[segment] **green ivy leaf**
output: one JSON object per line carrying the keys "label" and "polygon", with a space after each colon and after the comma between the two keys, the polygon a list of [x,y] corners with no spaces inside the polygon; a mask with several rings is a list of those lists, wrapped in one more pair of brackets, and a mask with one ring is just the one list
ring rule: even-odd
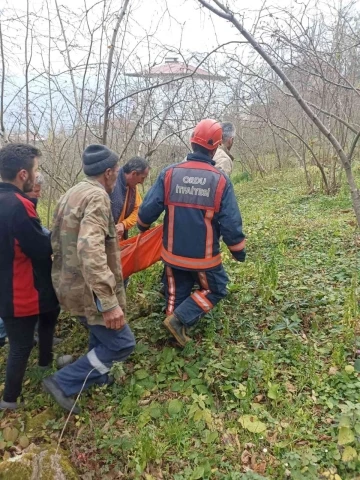
{"label": "green ivy leaf", "polygon": [[351,426],[351,422],[350,417],[344,415],[340,417],[339,427],[346,427],[350,428]]}
{"label": "green ivy leaf", "polygon": [[269,387],[268,394],[267,394],[270,399],[274,400],[278,400],[280,396],[279,391],[279,389],[280,385],[276,384],[271,384],[269,381]]}
{"label": "green ivy leaf", "polygon": [[148,372],[144,369],[140,369],[135,372],[135,377],[139,380],[141,380],[147,378],[149,376]]}
{"label": "green ivy leaf", "polygon": [[357,372],[360,372],[360,358],[357,358],[354,363],[354,367]]}
{"label": "green ivy leaf", "polygon": [[198,466],[193,472],[191,478],[191,480],[198,480],[203,478],[204,476],[205,470],[203,466]]}
{"label": "green ivy leaf", "polygon": [[154,403],[154,404],[150,406],[149,411],[150,416],[155,419],[160,417],[161,415],[161,411],[160,406],[158,403]]}
{"label": "green ivy leaf", "polygon": [[183,390],[184,386],[184,382],[180,381],[176,382],[174,382],[171,387],[171,390],[174,392],[178,392]]}
{"label": "green ivy leaf", "polygon": [[161,357],[162,356],[164,363],[170,363],[176,355],[175,349],[167,347],[163,350]]}
{"label": "green ivy leaf", "polygon": [[218,437],[218,433],[215,431],[206,431],[206,434],[203,439],[204,443],[208,444],[212,443],[216,441]]}
{"label": "green ivy leaf", "polygon": [[200,421],[203,417],[203,410],[199,409],[197,409],[193,417],[193,420],[196,422]]}
{"label": "green ivy leaf", "polygon": [[170,416],[172,416],[176,415],[181,412],[181,411],[183,407],[183,402],[177,399],[174,399],[169,402],[168,411]]}
{"label": "green ivy leaf", "polygon": [[344,426],[342,427],[340,427],[339,431],[338,440],[338,444],[341,445],[345,445],[353,442],[355,438],[353,431],[348,427]]}
{"label": "green ivy leaf", "polygon": [[354,460],[357,458],[357,452],[353,447],[349,446],[346,446],[344,450],[342,456],[342,461],[347,462]]}

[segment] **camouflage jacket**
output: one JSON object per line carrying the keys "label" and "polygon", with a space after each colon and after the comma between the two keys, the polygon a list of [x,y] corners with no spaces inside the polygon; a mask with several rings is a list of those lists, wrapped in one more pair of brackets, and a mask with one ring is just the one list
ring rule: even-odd
{"label": "camouflage jacket", "polygon": [[67,192],[60,200],[54,214],[52,234],[52,245],[54,258],[52,270],[52,279],[55,290],[62,308],[73,315],[86,316],[89,323],[103,325],[104,323],[95,302],[95,296],[99,299],[103,311],[107,311],[119,304],[125,312],[126,300],[120,261],[120,252],[113,218],[111,212],[110,199],[102,185],[93,179],[86,178]]}

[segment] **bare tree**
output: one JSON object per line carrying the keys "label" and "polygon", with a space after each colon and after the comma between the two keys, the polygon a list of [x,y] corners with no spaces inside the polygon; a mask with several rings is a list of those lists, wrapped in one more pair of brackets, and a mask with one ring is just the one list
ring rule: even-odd
{"label": "bare tree", "polygon": [[218,0],[212,0],[216,7],[205,0],[199,0],[200,4],[218,16],[232,23],[235,27],[246,39],[255,50],[266,62],[278,76],[282,81],[298,103],[305,113],[312,121],[323,135],[327,138],[335,150],[342,164],[345,171],[352,198],[352,202],[358,225],[360,226],[360,196],[352,170],[350,159],[343,149],[339,141],[320,119],[315,113],[286,74],[277,64],[274,60],[257,41],[253,35],[247,31],[232,11]]}

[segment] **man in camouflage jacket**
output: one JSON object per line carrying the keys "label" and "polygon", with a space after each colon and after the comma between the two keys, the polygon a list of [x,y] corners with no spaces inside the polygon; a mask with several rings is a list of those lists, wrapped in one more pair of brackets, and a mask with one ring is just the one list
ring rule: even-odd
{"label": "man in camouflage jacket", "polygon": [[118,172],[118,156],[106,147],[101,145],[91,145],[83,152],[83,167],[86,178],[67,192],[60,200],[55,210],[52,234],[52,245],[54,258],[52,272],[53,284],[62,308],[72,314],[86,320],[90,333],[89,350],[87,354],[50,377],[46,378],[43,383],[44,387],[63,408],[77,412],[79,407],[73,408],[72,396],[80,391],[84,383],[86,388],[93,384],[104,384],[108,382],[108,373],[114,361],[123,361],[133,352],[135,345],[135,339],[124,317],[126,301],[120,262],[120,253],[114,221],[112,216],[109,195],[114,188]]}

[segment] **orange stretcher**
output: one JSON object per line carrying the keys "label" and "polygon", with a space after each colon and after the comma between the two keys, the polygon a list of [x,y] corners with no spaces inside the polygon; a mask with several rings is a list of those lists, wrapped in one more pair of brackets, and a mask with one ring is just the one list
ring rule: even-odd
{"label": "orange stretcher", "polygon": [[136,236],[120,242],[119,243],[121,251],[121,260],[123,276],[124,279],[128,278],[132,274],[147,268],[160,260],[162,245],[163,225],[160,225]]}

